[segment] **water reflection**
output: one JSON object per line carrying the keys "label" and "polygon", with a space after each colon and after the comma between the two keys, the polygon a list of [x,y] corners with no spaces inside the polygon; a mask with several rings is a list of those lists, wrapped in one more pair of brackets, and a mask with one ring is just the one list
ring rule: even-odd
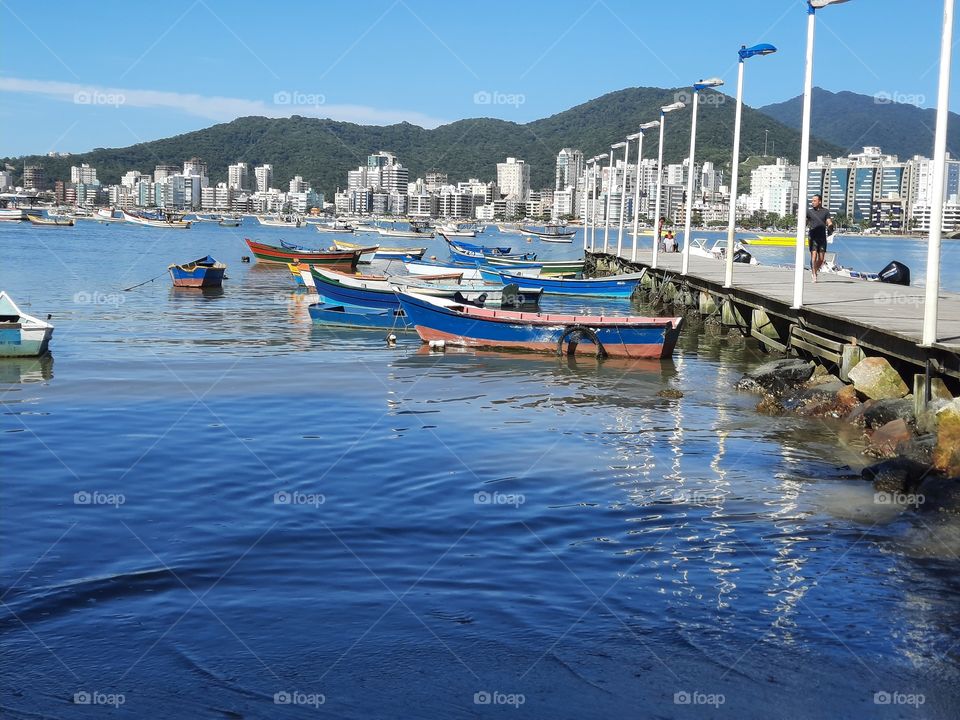
{"label": "water reflection", "polygon": [[44,382],[53,379],[53,356],[50,352],[40,357],[20,358],[0,358],[0,384],[14,384]]}

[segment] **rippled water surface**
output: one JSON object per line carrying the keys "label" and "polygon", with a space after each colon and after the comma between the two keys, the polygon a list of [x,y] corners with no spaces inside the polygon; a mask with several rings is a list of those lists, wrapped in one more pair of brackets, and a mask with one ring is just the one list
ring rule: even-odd
{"label": "rippled water surface", "polygon": [[[548,718],[693,717],[957,717],[960,527],[943,517],[878,506],[855,474],[863,463],[857,433],[838,424],[757,415],[756,398],[731,389],[743,370],[764,360],[737,337],[688,327],[672,362],[624,362],[454,351],[433,355],[408,335],[389,348],[379,332],[327,330],[310,325],[306,296],[293,288],[286,269],[240,264],[244,232],[269,241],[330,242],[310,231],[200,226],[181,232],[83,223],[73,230],[0,226],[0,283],[32,314],[54,314],[53,359],[0,362],[1,413],[0,716],[11,717],[271,718],[275,717],[400,718],[482,717],[502,713]],[[127,293],[121,290],[208,252],[230,265],[222,295],[173,290],[166,275]],[[681,389],[681,399],[658,397],[663,389]],[[619,312],[644,309],[606,301]]]}

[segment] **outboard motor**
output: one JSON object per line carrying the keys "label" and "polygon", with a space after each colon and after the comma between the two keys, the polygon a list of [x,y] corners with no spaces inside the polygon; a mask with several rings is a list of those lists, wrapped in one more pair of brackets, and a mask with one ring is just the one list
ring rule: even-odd
{"label": "outboard motor", "polygon": [[733,262],[736,263],[750,264],[752,259],[752,255],[745,248],[741,247],[735,250],[733,256]]}
{"label": "outboard motor", "polygon": [[460,291],[455,291],[453,298],[454,302],[463,305],[469,305],[481,308],[483,308],[487,298],[487,294],[483,293],[474,300],[472,301],[467,299]]}
{"label": "outboard motor", "polygon": [[910,269],[905,265],[898,261],[892,261],[878,273],[878,279],[882,282],[910,286]]}
{"label": "outboard motor", "polygon": [[514,283],[511,283],[504,286],[502,292],[501,307],[515,309],[519,307],[521,299],[520,297],[518,284]]}

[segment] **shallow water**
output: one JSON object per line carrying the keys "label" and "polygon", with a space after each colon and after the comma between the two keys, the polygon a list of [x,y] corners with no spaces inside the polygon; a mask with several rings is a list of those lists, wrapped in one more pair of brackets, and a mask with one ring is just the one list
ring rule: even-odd
{"label": "shallow water", "polygon": [[[310,231],[198,226],[184,232],[82,223],[73,230],[0,226],[0,282],[30,313],[54,315],[53,360],[0,362],[2,410],[0,715],[7,717],[97,717],[108,711],[132,717],[477,717],[514,710],[532,717],[957,717],[960,525],[944,517],[880,505],[858,479],[860,440],[836,423],[758,416],[755,398],[731,390],[743,370],[764,360],[737,338],[687,328],[672,362],[604,362],[472,351],[432,354],[409,335],[387,348],[381,333],[314,328],[285,268],[240,264],[244,235],[319,245],[330,241]],[[127,293],[123,289],[207,252],[230,265],[222,295],[172,290],[166,276]],[[656,396],[666,387],[683,391],[679,401]],[[576,251],[575,245],[545,248],[553,257]],[[643,311],[629,304],[605,301],[606,308]],[[74,703],[76,693],[90,693],[90,705]]]}

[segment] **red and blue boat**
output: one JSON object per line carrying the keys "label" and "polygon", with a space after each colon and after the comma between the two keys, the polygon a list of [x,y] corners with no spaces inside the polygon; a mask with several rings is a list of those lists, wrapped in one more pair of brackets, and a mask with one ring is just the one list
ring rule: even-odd
{"label": "red and blue boat", "polygon": [[363,250],[338,251],[331,251],[305,248],[282,241],[280,246],[276,246],[257,242],[247,238],[246,242],[257,259],[264,262],[289,264],[294,263],[301,263],[344,269],[355,270]]}
{"label": "red and blue boat", "polygon": [[174,287],[183,287],[206,288],[221,287],[225,271],[227,266],[208,255],[204,257],[185,264],[172,264],[168,266]]}
{"label": "red and blue boat", "polygon": [[508,269],[488,266],[480,266],[481,274],[485,279],[506,284],[522,282],[524,286],[541,289],[546,294],[617,298],[628,298],[632,296],[644,275],[644,272],[595,278],[562,278],[538,276],[534,277],[523,277],[510,273]]}
{"label": "red and blue boat", "polygon": [[636,358],[663,358],[672,356],[682,325],[682,317],[661,317],[580,315],[528,312],[477,307],[414,293],[397,292],[398,301],[423,342],[438,341],[466,347],[516,350],[562,354],[589,353],[601,356]]}

